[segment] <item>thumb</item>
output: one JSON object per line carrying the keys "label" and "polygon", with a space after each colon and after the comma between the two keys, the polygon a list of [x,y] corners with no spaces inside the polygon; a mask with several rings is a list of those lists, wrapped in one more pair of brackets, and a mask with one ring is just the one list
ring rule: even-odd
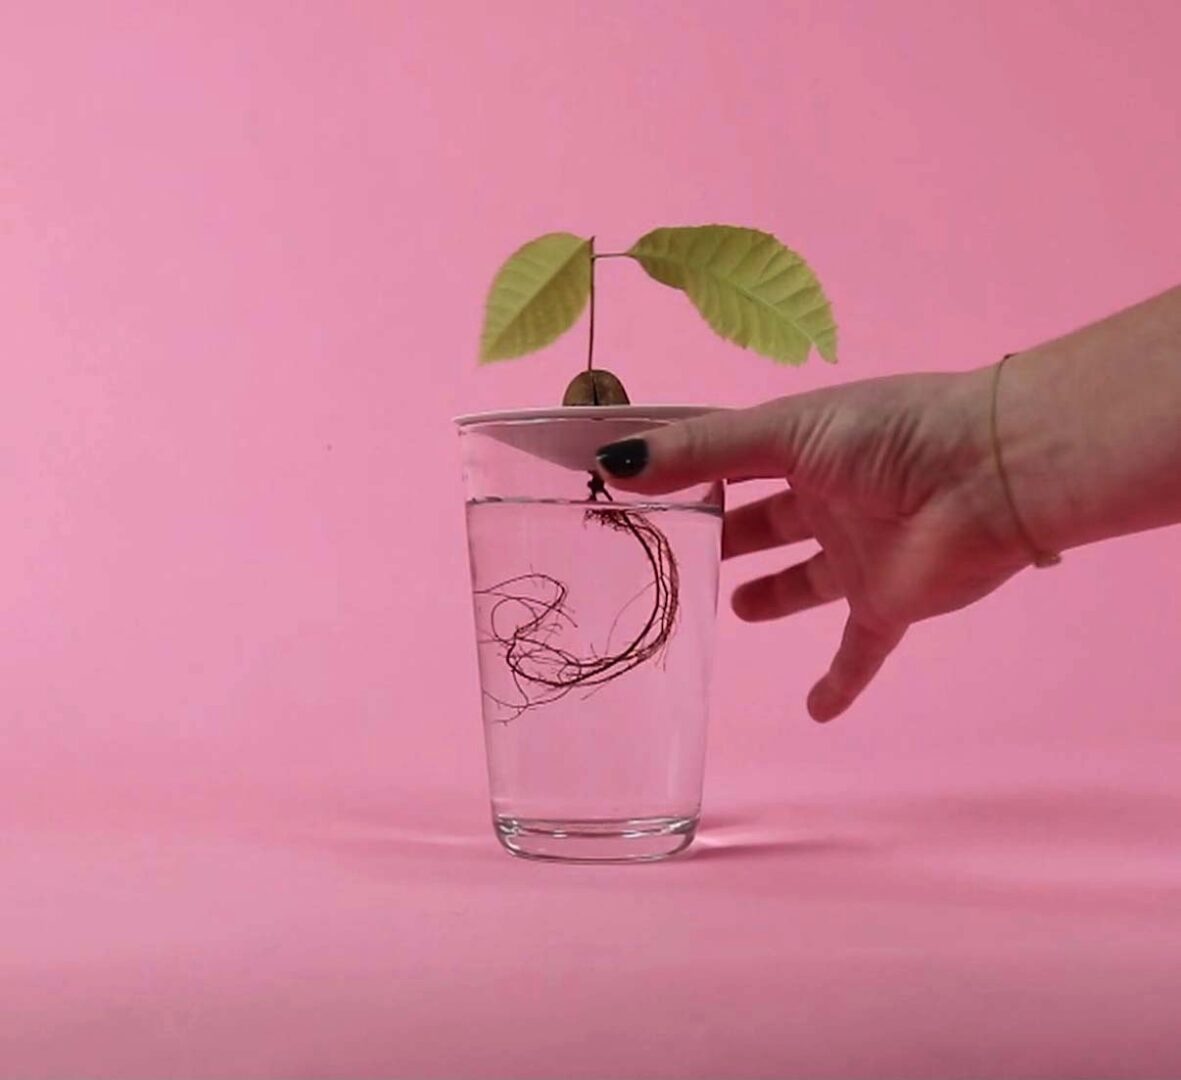
{"label": "thumb", "polygon": [[793,468],[804,409],[799,398],[784,398],[747,409],[721,410],[656,428],[639,436],[601,447],[596,454],[599,465],[617,488],[641,493],[659,494],[710,481],[788,476]]}

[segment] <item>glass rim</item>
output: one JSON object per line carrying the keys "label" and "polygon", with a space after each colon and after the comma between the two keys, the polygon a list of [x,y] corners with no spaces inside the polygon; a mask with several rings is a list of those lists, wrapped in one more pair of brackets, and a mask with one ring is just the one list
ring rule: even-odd
{"label": "glass rim", "polygon": [[610,406],[564,406],[509,409],[463,414],[452,418],[452,424],[461,429],[489,424],[559,420],[587,419],[606,420],[619,419],[673,421],[692,418],[719,410],[721,406],[681,404],[631,404]]}

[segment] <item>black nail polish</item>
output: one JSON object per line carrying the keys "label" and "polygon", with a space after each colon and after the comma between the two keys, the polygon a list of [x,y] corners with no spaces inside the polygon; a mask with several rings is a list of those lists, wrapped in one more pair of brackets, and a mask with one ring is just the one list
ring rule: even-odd
{"label": "black nail polish", "polygon": [[645,439],[633,438],[610,444],[599,449],[596,456],[601,467],[610,474],[618,478],[629,478],[638,475],[648,463],[648,448]]}

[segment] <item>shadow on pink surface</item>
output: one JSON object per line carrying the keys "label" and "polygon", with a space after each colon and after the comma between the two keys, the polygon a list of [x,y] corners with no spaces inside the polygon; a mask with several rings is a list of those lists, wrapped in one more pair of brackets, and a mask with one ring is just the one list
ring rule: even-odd
{"label": "shadow on pink surface", "polygon": [[819,837],[798,837],[787,839],[762,838],[742,839],[719,839],[706,828],[697,838],[692,848],[687,852],[682,861],[687,862],[738,858],[771,858],[788,859],[805,857],[853,855],[871,849],[872,845],[849,838]]}
{"label": "shadow on pink surface", "polygon": [[[662,872],[699,878],[703,885],[740,876],[771,883],[788,876],[799,889],[813,876],[826,881],[839,872],[885,898],[899,889],[966,886],[1036,903],[1054,896],[1067,905],[1102,899],[1150,906],[1181,889],[1181,795],[1111,790],[1028,787],[1005,792],[893,794],[859,798],[725,803],[706,812],[697,840],[685,855],[664,863],[628,868],[575,868],[578,873],[658,875]],[[459,805],[443,796],[416,798],[414,810],[372,805],[325,813],[334,824],[291,835],[290,840],[371,866],[410,859],[462,873],[486,872],[511,880],[514,873],[533,883],[548,874],[556,881],[567,867],[526,865],[502,852],[482,818],[465,818]],[[727,877],[719,878],[705,866],[725,861]]]}
{"label": "shadow on pink surface", "polygon": [[1173,1005],[1181,991],[1177,914],[1181,896],[1181,795],[1076,787],[967,793],[897,792],[853,799],[830,794],[786,801],[718,796],[693,856],[643,867],[570,867],[521,862],[500,852],[474,796],[402,790],[395,796],[273,800],[260,796],[189,815],[180,800],[168,812],[97,816],[91,822],[9,828],[5,833],[0,1048],[9,1074],[36,1077],[242,1076],[613,1077],[950,1075],[1171,1076],[1181,1065]]}

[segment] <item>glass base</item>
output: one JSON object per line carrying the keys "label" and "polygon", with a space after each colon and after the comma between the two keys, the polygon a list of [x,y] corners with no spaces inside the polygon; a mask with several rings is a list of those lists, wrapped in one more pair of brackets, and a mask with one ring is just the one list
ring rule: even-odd
{"label": "glass base", "polygon": [[552,861],[587,863],[651,862],[665,859],[686,849],[694,839],[698,818],[676,817],[603,820],[553,820],[527,819],[499,816],[494,819],[494,828],[501,843],[511,854],[524,858]]}

